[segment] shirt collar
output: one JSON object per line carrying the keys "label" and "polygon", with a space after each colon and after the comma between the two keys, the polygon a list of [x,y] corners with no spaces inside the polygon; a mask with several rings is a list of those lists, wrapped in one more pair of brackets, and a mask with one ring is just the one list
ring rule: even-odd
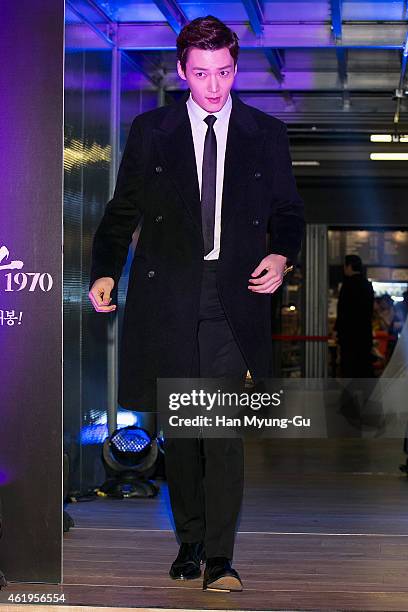
{"label": "shirt collar", "polygon": [[223,107],[219,111],[212,113],[210,113],[197,104],[193,98],[191,92],[186,102],[190,118],[194,121],[195,124],[200,124],[204,123],[204,119],[210,114],[214,115],[217,119],[216,125],[219,121],[223,121],[228,120],[229,116],[232,106],[232,100],[230,92],[228,97]]}

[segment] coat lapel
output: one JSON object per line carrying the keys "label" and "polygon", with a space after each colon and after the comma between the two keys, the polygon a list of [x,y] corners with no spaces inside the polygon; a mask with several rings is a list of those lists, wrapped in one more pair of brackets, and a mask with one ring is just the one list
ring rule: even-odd
{"label": "coat lapel", "polygon": [[233,102],[228,130],[225,159],[222,204],[222,232],[226,227],[228,222],[238,209],[238,205],[246,196],[246,187],[250,181],[256,169],[260,154],[263,148],[263,142],[265,135],[265,131],[259,128],[248,106],[243,103],[234,92],[231,92]]}
{"label": "coat lapel", "polygon": [[168,111],[159,127],[153,130],[153,134],[164,165],[170,179],[174,184],[186,207],[201,231],[201,218],[200,197],[193,138],[186,103],[189,93],[189,89],[179,101],[170,105]]}
{"label": "coat lapel", "polygon": [[[199,187],[191,126],[186,105],[186,101],[190,93],[188,89],[180,100],[171,105],[160,125],[152,131],[165,169],[180,195],[188,211],[201,231],[201,213]],[[225,159],[222,204],[222,230],[225,228],[232,215],[237,209],[238,202],[245,196],[245,188],[255,170],[259,153],[262,149],[265,132],[259,128],[250,110],[238,97],[235,92],[231,92],[232,100],[232,106],[228,130]]]}

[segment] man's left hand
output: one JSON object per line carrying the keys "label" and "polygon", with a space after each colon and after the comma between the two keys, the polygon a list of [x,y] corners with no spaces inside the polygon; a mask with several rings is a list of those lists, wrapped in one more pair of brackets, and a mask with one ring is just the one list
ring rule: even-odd
{"label": "man's left hand", "polygon": [[287,259],[286,257],[278,254],[270,254],[261,260],[261,261],[252,273],[250,277],[257,277],[265,270],[267,270],[265,274],[258,278],[250,278],[248,289],[255,293],[274,293],[283,282],[283,278],[285,266]]}

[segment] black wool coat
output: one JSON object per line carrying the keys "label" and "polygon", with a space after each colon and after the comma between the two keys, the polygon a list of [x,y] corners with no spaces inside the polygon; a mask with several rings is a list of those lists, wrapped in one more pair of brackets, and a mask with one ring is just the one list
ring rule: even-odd
{"label": "black wool coat", "polygon": [[[119,169],[114,196],[107,204],[93,241],[90,287],[97,278],[110,276],[117,286],[135,228],[142,220],[140,233],[130,271],[120,350],[119,403],[124,408],[145,411],[155,411],[156,378],[189,377],[196,334],[204,251],[201,227],[200,199],[193,140],[186,103],[189,89],[178,102],[140,114],[133,120]],[[255,382],[271,374],[271,294],[255,294],[247,288],[250,275],[263,257],[270,253],[284,254],[291,262],[295,261],[300,248],[304,227],[303,202],[297,191],[292,169],[286,125],[280,120],[242,102],[232,91],[232,105],[226,146],[221,223],[221,244],[217,275],[217,285],[224,310]]]}

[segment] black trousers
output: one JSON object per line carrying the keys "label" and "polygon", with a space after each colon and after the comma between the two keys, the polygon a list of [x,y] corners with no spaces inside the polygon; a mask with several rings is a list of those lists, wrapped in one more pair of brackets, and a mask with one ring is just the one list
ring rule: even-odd
{"label": "black trousers", "polygon": [[365,338],[353,337],[355,338],[348,338],[345,343],[340,337],[340,368],[342,377],[347,378],[370,378],[374,377],[373,364],[371,352],[372,348],[371,337],[368,342]]}
{"label": "black trousers", "polygon": [[[244,477],[244,459],[243,442],[241,438],[166,438],[164,442],[166,470],[170,499],[177,535],[181,542],[205,541],[206,557],[223,556],[232,560],[236,525],[242,502]],[[247,371],[247,365],[235,340],[221,304],[216,285],[217,260],[205,261],[201,293],[196,346],[191,369],[191,377],[214,378],[235,378],[243,382]]]}

